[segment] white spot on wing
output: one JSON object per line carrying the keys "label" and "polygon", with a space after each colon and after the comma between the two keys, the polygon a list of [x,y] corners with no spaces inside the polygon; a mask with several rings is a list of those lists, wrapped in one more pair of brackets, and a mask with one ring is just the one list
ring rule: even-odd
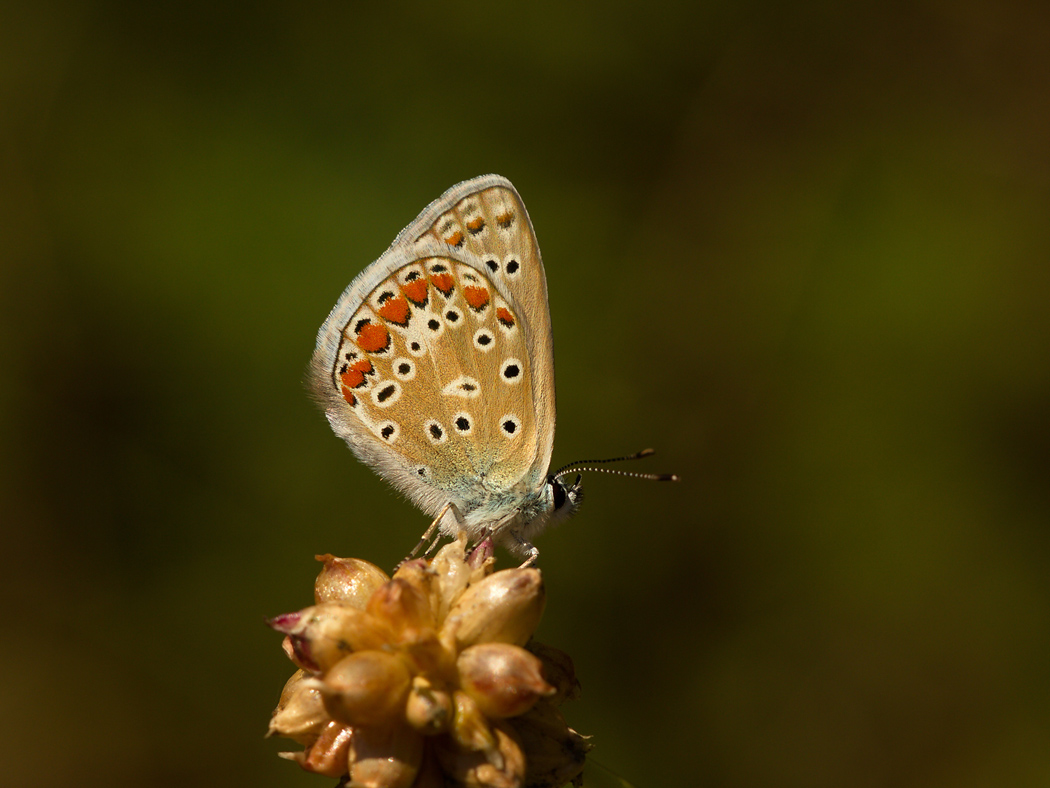
{"label": "white spot on wing", "polygon": [[478,397],[481,392],[480,383],[474,378],[465,375],[457,378],[445,386],[442,390],[442,394],[446,396],[453,396],[471,399]]}

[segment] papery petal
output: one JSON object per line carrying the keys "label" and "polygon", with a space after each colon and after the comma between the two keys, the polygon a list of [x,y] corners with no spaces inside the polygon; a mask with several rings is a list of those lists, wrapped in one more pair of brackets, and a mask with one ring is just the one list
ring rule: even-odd
{"label": "papery petal", "polygon": [[315,688],[304,685],[305,672],[300,669],[293,674],[286,683],[277,707],[273,713],[269,725],[268,736],[278,735],[295,741],[305,746],[314,742],[330,719],[325,711],[319,691]]}
{"label": "papery petal", "polygon": [[557,691],[542,678],[542,662],[534,655],[520,647],[504,643],[485,643],[466,648],[457,659],[461,688],[475,700],[483,714],[491,718],[513,717],[528,711],[540,697],[552,695]]}
{"label": "papery petal", "polygon": [[354,733],[352,729],[331,720],[325,727],[316,741],[302,752],[296,753],[279,753],[280,757],[296,761],[304,770],[332,778],[339,778],[348,773],[351,742]]}
{"label": "papery petal", "polygon": [[450,731],[451,737],[459,748],[470,751],[481,750],[490,752],[494,751],[497,745],[497,740],[490,724],[472,697],[465,693],[457,690],[453,694],[454,714],[452,727]]}
{"label": "papery petal", "polygon": [[364,788],[409,788],[415,780],[421,764],[424,747],[423,737],[411,727],[402,724],[389,727],[370,727],[355,730],[350,753],[350,774],[352,785]]}
{"label": "papery petal", "polygon": [[436,754],[447,774],[455,781],[470,788],[520,788],[524,783],[526,759],[513,731],[505,723],[499,722],[492,726],[497,743],[495,748],[489,751],[469,751],[441,745],[435,747]]}
{"label": "papery petal", "polygon": [[451,606],[467,586],[472,572],[466,561],[466,549],[467,537],[465,531],[461,531],[456,540],[442,547],[430,562],[430,567],[437,577],[438,583],[438,605],[436,618],[438,622],[443,621]]}
{"label": "papery petal", "polygon": [[390,725],[395,719],[403,717],[406,700],[411,683],[411,675],[403,659],[393,653],[369,650],[354,653],[344,658],[325,673],[321,681],[316,684],[321,692],[325,709],[332,718],[348,725],[359,726]]}
{"label": "papery petal", "polygon": [[326,670],[347,655],[355,651],[378,648],[389,640],[390,635],[382,623],[363,610],[339,603],[325,603],[303,609],[297,613],[278,617],[269,622],[272,627],[288,635],[294,661],[299,667],[316,672]]}
{"label": "papery petal", "polygon": [[530,711],[506,722],[517,734],[523,750],[527,753],[527,782],[530,788],[559,788],[576,778],[583,770],[587,754],[593,747],[588,737],[582,736],[567,726],[560,712],[547,700],[541,700]]}
{"label": "papery petal", "polygon": [[380,587],[369,600],[366,609],[370,614],[383,621],[391,630],[396,638],[414,636],[414,631],[424,628],[433,629],[434,621],[429,598],[413,585],[403,579],[395,578]]}
{"label": "papery petal", "polygon": [[424,752],[420,769],[412,788],[450,788],[447,780],[443,769],[433,746],[425,746]]}
{"label": "papery petal", "polygon": [[538,657],[543,664],[543,678],[555,688],[557,693],[548,700],[556,705],[566,700],[574,700],[578,698],[580,693],[580,684],[576,677],[573,661],[567,653],[559,649],[538,642],[531,639],[525,646],[526,650]]}
{"label": "papery petal", "polygon": [[328,554],[315,556],[316,560],[324,562],[324,566],[315,581],[315,602],[339,602],[363,609],[368,600],[378,587],[390,579],[382,569],[365,560],[353,558],[338,558]]}
{"label": "papery petal", "polygon": [[440,600],[439,584],[437,575],[423,558],[403,562],[394,574],[394,578],[406,582],[422,595],[428,603],[429,616],[423,625],[430,629],[435,627]]}
{"label": "papery petal", "polygon": [[501,570],[468,587],[462,594],[449,612],[441,631],[443,639],[452,638],[458,650],[478,643],[501,642],[521,646],[529,639],[541,619],[545,600],[544,588],[539,570],[529,568]]}
{"label": "papery petal", "polygon": [[453,703],[451,694],[447,691],[435,688],[427,678],[417,675],[413,680],[406,706],[406,719],[416,730],[425,735],[434,735],[448,730],[453,720]]}

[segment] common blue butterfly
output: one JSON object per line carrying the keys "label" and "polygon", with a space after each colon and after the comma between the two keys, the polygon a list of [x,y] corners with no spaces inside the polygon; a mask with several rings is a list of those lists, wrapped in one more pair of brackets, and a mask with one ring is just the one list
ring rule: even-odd
{"label": "common blue butterfly", "polygon": [[434,525],[453,537],[462,528],[475,540],[489,535],[531,564],[539,554],[531,540],[548,525],[572,515],[582,500],[580,480],[568,485],[558,478],[576,467],[548,474],[555,427],[555,400],[553,346],[545,275],[533,227],[519,194],[508,180],[495,174],[464,181],[445,192],[397,236],[390,248],[350,283],[321,327],[311,365],[311,385],[335,433],[347,442],[354,454],[434,518]]}

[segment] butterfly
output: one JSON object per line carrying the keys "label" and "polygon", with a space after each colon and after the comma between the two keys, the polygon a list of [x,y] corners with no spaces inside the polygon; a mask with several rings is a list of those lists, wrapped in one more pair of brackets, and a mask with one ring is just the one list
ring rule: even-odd
{"label": "butterfly", "polygon": [[572,484],[560,479],[576,467],[548,473],[555,428],[555,397],[553,344],[545,274],[533,226],[521,198],[509,180],[497,175],[486,175],[457,184],[432,203],[399,234],[387,251],[350,282],[320,329],[310,368],[310,384],[335,434],[344,439],[355,455],[435,519],[424,540],[437,528],[453,537],[462,528],[475,540],[489,536],[531,564],[539,554],[531,540],[545,528],[572,515],[583,500],[579,474]]}

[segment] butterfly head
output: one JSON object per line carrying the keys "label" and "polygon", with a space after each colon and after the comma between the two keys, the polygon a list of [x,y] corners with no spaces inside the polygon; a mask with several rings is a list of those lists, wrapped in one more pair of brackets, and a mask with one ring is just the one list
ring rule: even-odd
{"label": "butterfly head", "polygon": [[572,516],[578,509],[582,503],[583,493],[581,482],[582,476],[577,474],[574,482],[570,485],[562,481],[559,477],[552,475],[548,477],[547,484],[550,490],[552,507],[549,520],[550,524],[556,524]]}

